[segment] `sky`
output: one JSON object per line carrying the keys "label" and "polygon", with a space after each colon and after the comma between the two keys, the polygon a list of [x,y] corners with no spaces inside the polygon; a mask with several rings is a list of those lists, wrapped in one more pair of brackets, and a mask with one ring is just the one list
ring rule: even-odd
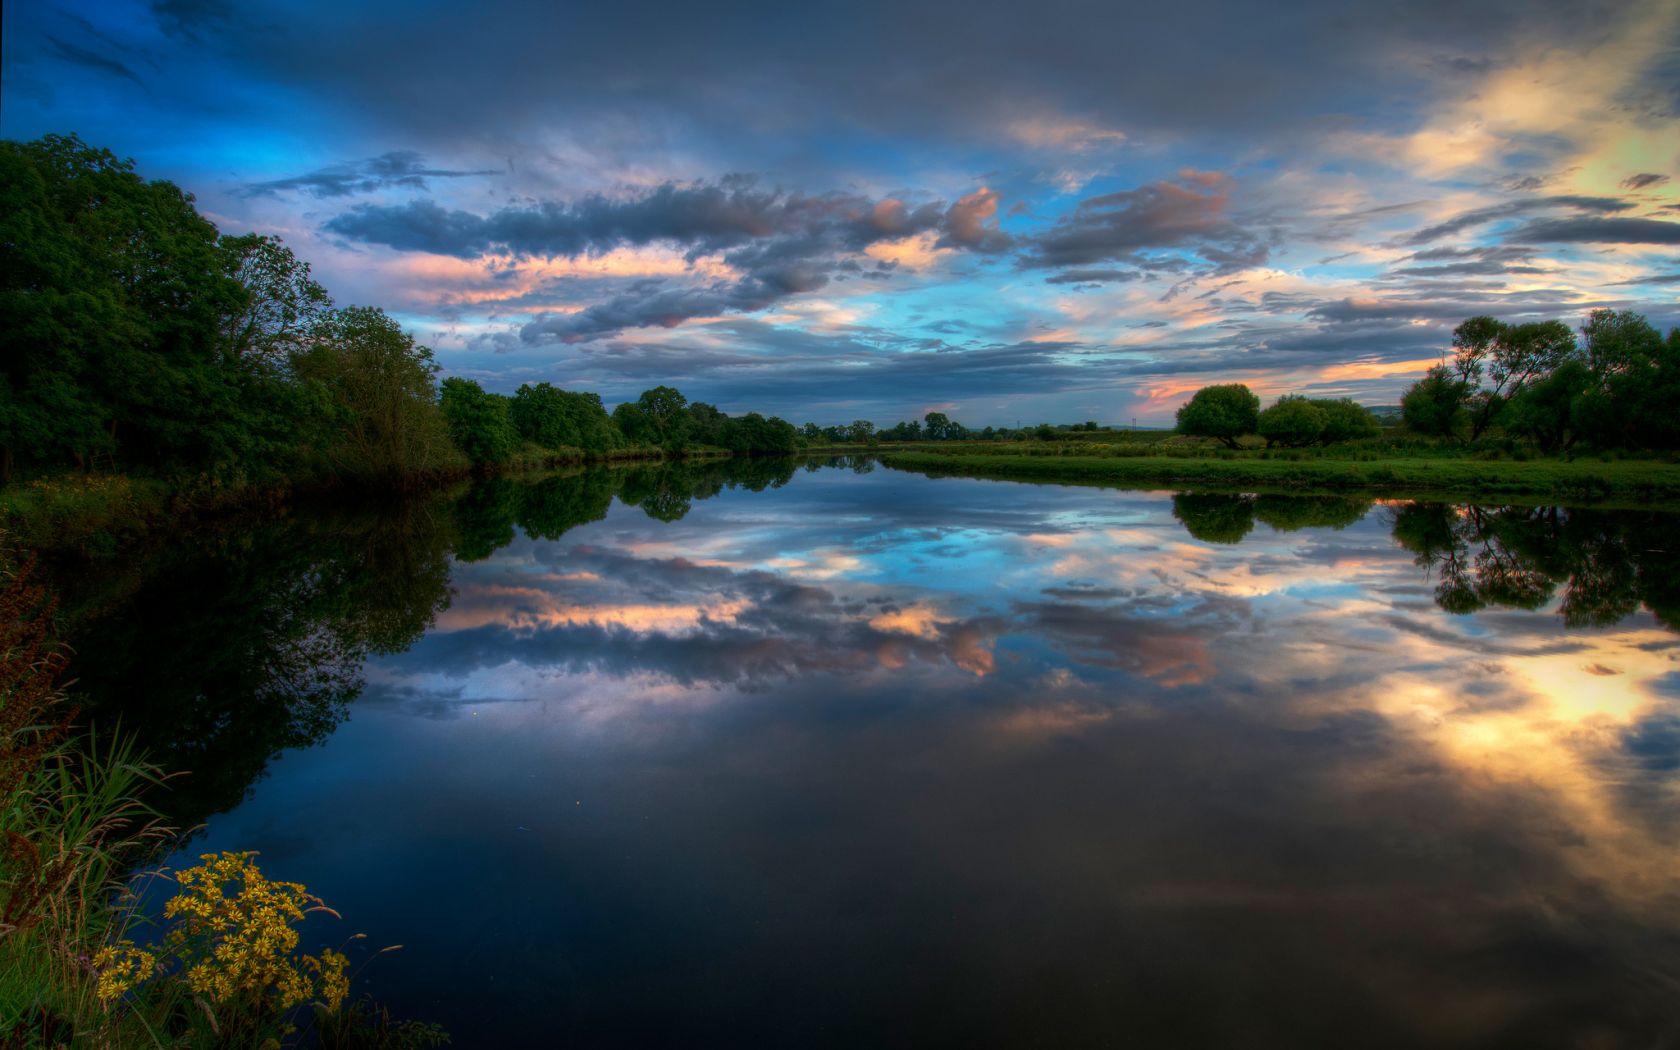
{"label": "sky", "polygon": [[281,236],[342,304],[382,306],[435,350],[444,370],[506,393],[529,381],[599,392],[609,406],[662,383],[735,414],[754,410],[824,425],[866,418],[883,426],[938,410],[973,427],[1087,420],[1159,426],[1200,385],[1244,381],[1267,399],[1293,392],[1388,404],[1447,348],[1453,327],[1470,315],[1581,323],[1592,308],[1635,309],[1666,330],[1680,320],[1680,0],[1246,4],[1225,0],[1164,4],[932,0],[844,5],[496,2],[246,4],[224,0],[15,0],[4,5],[0,135],[19,140],[72,132],[180,185],[224,232]]}

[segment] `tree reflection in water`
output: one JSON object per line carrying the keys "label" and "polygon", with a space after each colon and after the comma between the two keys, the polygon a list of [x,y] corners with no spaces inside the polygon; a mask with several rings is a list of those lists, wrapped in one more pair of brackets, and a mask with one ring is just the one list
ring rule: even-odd
{"label": "tree reflection in water", "polygon": [[70,671],[77,700],[97,727],[120,724],[165,771],[190,773],[170,781],[171,790],[150,800],[174,823],[186,829],[239,804],[282,750],[318,744],[332,734],[363,687],[362,664],[369,656],[401,652],[421,636],[449,601],[450,521],[422,505],[406,504],[374,511],[275,521],[153,554],[145,574],[122,595],[105,601],[99,614],[72,626],[72,646],[97,659],[75,659]]}
{"label": "tree reflection in water", "polygon": [[[86,715],[100,727],[119,722],[167,772],[185,771],[155,803],[174,824],[187,829],[242,802],[281,751],[318,744],[332,734],[364,687],[362,665],[368,657],[402,652],[422,636],[450,601],[450,560],[480,561],[514,540],[516,526],[534,538],[553,540],[574,527],[604,518],[615,496],[661,522],[682,519],[692,504],[731,488],[759,491],[787,484],[798,465],[789,457],[690,462],[545,476],[537,480],[488,477],[438,500],[306,514],[211,535],[148,555],[143,570],[106,587],[117,594],[84,599],[70,630],[73,646],[97,659],[77,659],[68,672]],[[89,581],[61,568],[59,586],[89,589]]]}
{"label": "tree reflection in water", "polygon": [[1562,590],[1558,610],[1568,628],[1613,626],[1644,606],[1666,627],[1680,630],[1680,534],[1673,515],[1642,511],[1470,505],[1412,502],[1388,508],[1395,541],[1415,555],[1417,564],[1439,575],[1434,599],[1443,610],[1463,615],[1494,606],[1534,610],[1547,604]]}
{"label": "tree reflection in water", "polygon": [[[1606,627],[1618,623],[1644,606],[1665,626],[1680,630],[1680,532],[1675,515],[1652,511],[1473,505],[1409,501],[1388,504],[1383,510],[1397,544],[1416,555],[1416,563],[1439,577],[1434,600],[1443,610],[1462,615],[1493,607],[1533,610],[1544,607],[1563,589],[1558,610],[1568,628]],[[1207,543],[1238,544],[1261,522],[1282,533],[1311,527],[1341,529],[1362,519],[1374,502],[1356,498],[1207,493],[1181,493],[1173,496],[1173,514],[1193,537]]]}
{"label": "tree reflection in water", "polygon": [[[189,827],[240,803],[282,750],[318,744],[333,732],[363,688],[362,663],[370,656],[401,652],[422,636],[450,601],[450,562],[486,560],[522,532],[546,541],[606,516],[614,498],[663,523],[681,520],[695,503],[730,489],[761,491],[786,485],[798,469],[873,470],[869,455],[800,460],[787,457],[747,458],[594,469],[539,478],[487,477],[442,499],[363,511],[302,515],[187,543],[148,558],[143,574],[74,627],[72,644],[98,659],[78,660],[71,670],[80,700],[97,724],[121,723],[169,771],[188,771],[161,805],[173,821]],[[1674,517],[1656,512],[1404,502],[1382,508],[1395,540],[1438,580],[1434,599],[1443,610],[1463,614],[1489,608],[1538,609],[1553,601],[1570,629],[1609,626],[1645,607],[1670,629],[1680,629],[1680,539]],[[1373,503],[1355,498],[1181,493],[1172,497],[1173,514],[1195,539],[1236,545],[1262,523],[1280,532],[1350,526],[1365,517]]]}

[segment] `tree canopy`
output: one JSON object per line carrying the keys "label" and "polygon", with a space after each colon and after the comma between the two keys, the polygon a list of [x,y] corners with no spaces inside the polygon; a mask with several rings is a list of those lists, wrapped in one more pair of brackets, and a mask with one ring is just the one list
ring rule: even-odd
{"label": "tree canopy", "polygon": [[1237,383],[1202,387],[1175,415],[1178,433],[1219,439],[1232,448],[1238,448],[1237,438],[1257,431],[1260,400],[1245,384]]}

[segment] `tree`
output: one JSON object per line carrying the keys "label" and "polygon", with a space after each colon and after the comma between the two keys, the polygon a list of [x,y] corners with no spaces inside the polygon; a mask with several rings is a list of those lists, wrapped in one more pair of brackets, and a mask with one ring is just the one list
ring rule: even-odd
{"label": "tree", "polygon": [[940,441],[948,439],[951,422],[945,414],[940,412],[928,412],[923,416],[924,428],[924,435],[927,440]]}
{"label": "tree", "polygon": [[1680,449],[1680,416],[1674,409],[1680,402],[1680,328],[1671,330],[1666,340],[1641,316],[1628,311],[1596,310],[1582,330],[1593,383],[1577,400],[1572,416],[1582,434],[1598,445]]}
{"label": "tree", "polygon": [[[1453,346],[1458,349],[1453,368],[1467,389],[1466,405],[1471,441],[1478,439],[1497,418],[1505,402],[1520,393],[1528,383],[1551,373],[1576,352],[1575,336],[1563,322],[1555,320],[1510,325],[1487,316],[1469,318],[1455,329]],[[1484,373],[1490,385],[1482,386]]]}
{"label": "tree", "polygon": [[1180,407],[1176,415],[1177,431],[1182,434],[1215,438],[1234,449],[1241,447],[1235,439],[1257,430],[1260,400],[1244,383],[1207,386],[1198,390],[1186,404]]}
{"label": "tree", "polygon": [[279,469],[295,450],[312,403],[306,391],[299,398],[276,361],[253,361],[233,351],[222,331],[251,309],[252,293],[230,269],[214,225],[195,212],[192,198],[167,181],[148,181],[133,173],[133,164],[73,138],[51,135],[29,143],[0,143],[0,465],[19,454],[36,460],[83,463],[90,453],[116,453],[129,463],[162,469],[249,475]]}
{"label": "tree", "polygon": [[1593,377],[1587,366],[1578,360],[1569,360],[1544,379],[1530,384],[1507,403],[1498,421],[1509,435],[1529,438],[1546,454],[1568,449],[1581,436],[1581,398],[1593,387]]}
{"label": "tree", "polygon": [[1452,436],[1468,394],[1469,382],[1443,364],[1434,366],[1405,392],[1401,399],[1402,416],[1406,425],[1416,433],[1427,436]]}
{"label": "tree", "polygon": [[685,396],[673,387],[660,386],[643,392],[636,403],[651,425],[655,442],[673,450],[681,448],[686,442],[694,417],[684,410],[688,402]]}
{"label": "tree", "polygon": [[353,307],[330,314],[313,327],[308,348],[291,354],[291,367],[302,379],[319,385],[334,405],[336,426],[321,437],[320,449],[335,468],[367,482],[400,486],[420,475],[454,465],[460,460],[439,404],[435,376],[438,369],[428,348],[419,345],[391,318],[376,308]]}
{"label": "tree", "polygon": [[852,440],[861,443],[868,443],[875,432],[875,425],[869,420],[854,420],[849,430],[849,434]]}
{"label": "tree", "polygon": [[517,434],[509,418],[509,398],[484,391],[476,381],[451,376],[443,381],[441,389],[441,406],[450,434],[457,445],[474,465],[505,462],[510,460],[519,443]]}
{"label": "tree", "polygon": [[509,406],[509,421],[521,438],[549,449],[578,445],[570,416],[566,409],[562,391],[546,381],[534,385],[525,383],[516,391]]}
{"label": "tree", "polygon": [[653,421],[639,405],[633,402],[621,402],[613,411],[611,419],[624,441],[634,444],[652,444],[658,441],[658,430]]}
{"label": "tree", "polygon": [[1372,411],[1349,398],[1334,399],[1317,399],[1312,403],[1324,413],[1324,428],[1319,437],[1320,442],[1327,446],[1335,443],[1377,437],[1381,432],[1381,425]]}
{"label": "tree", "polygon": [[220,335],[227,350],[237,357],[257,356],[276,359],[304,347],[308,334],[329,317],[334,304],[323,287],[310,277],[310,264],[300,261],[278,238],[252,234],[241,236],[222,235],[218,245],[223,257],[223,267],[246,291],[245,301],[220,318]]}
{"label": "tree", "polygon": [[1302,395],[1286,395],[1257,416],[1256,431],[1267,440],[1268,448],[1275,444],[1290,447],[1299,447],[1315,443],[1324,432],[1327,420],[1325,411],[1312,401]]}

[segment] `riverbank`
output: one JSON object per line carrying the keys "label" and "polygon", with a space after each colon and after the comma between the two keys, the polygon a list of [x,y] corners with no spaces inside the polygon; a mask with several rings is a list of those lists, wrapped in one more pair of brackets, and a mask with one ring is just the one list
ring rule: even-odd
{"label": "riverbank", "polygon": [[[74,552],[91,558],[108,556],[162,530],[176,531],[231,517],[269,515],[300,498],[365,494],[371,487],[352,478],[309,473],[274,482],[229,484],[205,476],[171,479],[77,470],[20,481],[0,488],[0,527],[15,546],[48,555]],[[398,489],[401,495],[422,496],[442,491],[475,475],[555,470],[595,463],[609,465],[684,459],[730,459],[736,454],[726,449],[690,448],[675,456],[656,447],[635,446],[592,457],[577,449],[529,450],[509,462],[468,469],[463,467],[407,477]]]}
{"label": "riverbank", "polygon": [[1597,504],[1611,502],[1643,506],[1680,505],[1680,466],[1653,460],[1494,460],[1396,457],[1365,460],[1317,458],[1222,458],[1179,456],[1093,456],[1053,450],[1007,454],[963,450],[886,452],[879,457],[889,467],[933,476],[987,477],[1013,480],[1114,485],[1122,487],[1187,487],[1304,494],[1414,495],[1420,498],[1552,500]]}

